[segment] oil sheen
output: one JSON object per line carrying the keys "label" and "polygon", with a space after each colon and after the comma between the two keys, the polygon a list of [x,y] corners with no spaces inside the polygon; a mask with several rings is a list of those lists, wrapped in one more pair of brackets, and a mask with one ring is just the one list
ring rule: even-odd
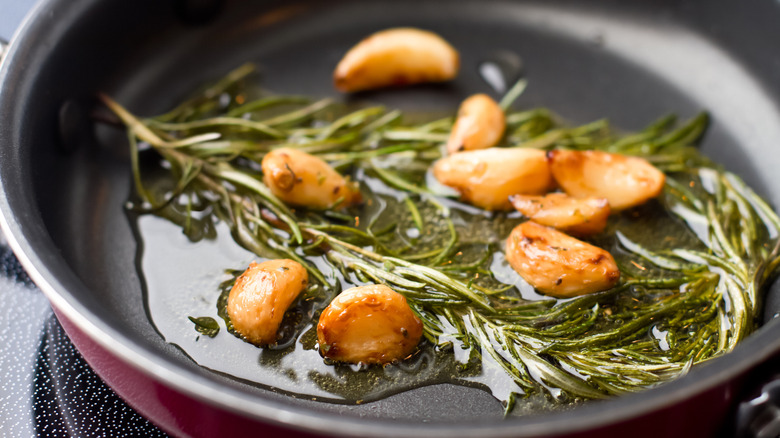
{"label": "oil sheen", "polygon": [[[278,345],[260,349],[228,331],[222,317],[230,280],[252,262],[265,259],[236,244],[226,224],[213,218],[208,209],[180,211],[185,202],[177,202],[154,214],[130,214],[139,238],[138,268],[145,283],[148,312],[154,325],[167,342],[175,344],[200,366],[267,388],[321,401],[351,404],[369,402],[417,387],[441,383],[454,383],[484,389],[503,402],[521,390],[491,357],[471,354],[455,339],[448,348],[436,348],[426,341],[410,359],[381,367],[335,364],[321,358],[316,345],[316,324],[319,313],[333,296],[322,288],[306,291],[288,311],[282,326]],[[539,294],[511,269],[503,256],[503,242],[514,226],[523,220],[517,213],[488,213],[446,198],[441,198],[450,210],[460,238],[458,253],[453,257],[458,264],[481,260],[491,273],[475,279],[487,287],[510,287],[505,293],[526,301],[555,300]],[[361,182],[366,203],[349,211],[353,226],[364,229],[370,223],[378,230],[394,224],[394,245],[437,248],[446,237],[434,208],[415,197],[427,229],[417,230],[405,207],[404,199],[408,194],[389,188],[371,175],[359,171],[351,176]],[[615,234],[616,228],[628,238],[641,243],[664,242],[669,245],[687,246],[696,241],[692,233],[666,213],[656,201],[645,206],[611,218],[610,228],[596,243],[614,253],[619,251]],[[548,387],[549,393],[523,399],[512,413],[521,414],[561,409],[580,400],[553,401],[556,389]],[[329,265],[324,255],[300,252],[301,256],[318,267],[332,283],[345,288],[363,284],[352,276],[347,277]],[[161,163],[147,165],[148,187],[160,194],[169,193],[173,183]],[[214,338],[199,334],[188,317],[212,317],[220,324],[219,332]],[[665,343],[663,331],[655,330],[648,334],[662,349]],[[616,312],[622,304],[615,301]]]}

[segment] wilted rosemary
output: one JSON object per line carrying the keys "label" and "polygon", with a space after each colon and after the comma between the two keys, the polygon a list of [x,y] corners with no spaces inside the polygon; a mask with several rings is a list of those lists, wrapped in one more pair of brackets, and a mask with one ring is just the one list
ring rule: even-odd
{"label": "wilted rosemary", "polygon": [[[546,389],[559,399],[598,398],[637,390],[678,377],[696,364],[728,352],[754,329],[761,307],[761,290],[777,273],[780,219],[740,178],[711,164],[694,147],[708,124],[704,114],[675,129],[673,116],[664,118],[636,134],[616,135],[605,119],[574,128],[562,126],[547,109],[508,110],[525,85],[522,81],[503,99],[508,128],[502,147],[596,149],[645,157],[668,175],[667,186],[660,200],[614,217],[607,231],[593,239],[614,254],[621,268],[622,282],[611,290],[567,300],[526,300],[515,285],[498,282],[489,269],[517,218],[463,213],[442,191],[426,184],[426,170],[439,155],[453,122],[451,118],[412,124],[399,112],[373,106],[350,111],[330,99],[314,101],[298,96],[276,96],[250,87],[246,78],[254,69],[247,64],[163,116],[138,119],[108,97],[102,99],[127,127],[136,189],[144,209],[163,215],[170,204],[190,212],[180,226],[195,239],[193,222],[221,220],[229,224],[236,242],[263,257],[287,257],[298,261],[308,268],[324,304],[346,284],[385,283],[404,295],[424,323],[426,339],[437,349],[466,351],[464,362],[493,363],[513,378],[522,396]],[[262,183],[259,164],[266,151],[287,146],[314,154],[364,183],[368,207],[329,211],[290,210]],[[176,183],[164,199],[147,191],[139,162],[139,143],[151,146],[167,163]],[[657,230],[649,238],[631,234],[632,222],[643,221],[640,228]],[[382,215],[391,205],[407,216]],[[478,227],[492,230],[476,237],[471,234]],[[482,221],[471,229],[464,217]],[[310,262],[318,257],[328,264]]]}

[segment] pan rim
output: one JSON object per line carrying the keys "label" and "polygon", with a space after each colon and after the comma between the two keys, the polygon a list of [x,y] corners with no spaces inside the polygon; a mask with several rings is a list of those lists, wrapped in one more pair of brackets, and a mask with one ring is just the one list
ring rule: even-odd
{"label": "pan rim", "polygon": [[[48,234],[28,235],[20,226],[13,201],[20,205],[26,187],[6,183],[7,172],[1,172],[10,164],[4,161],[0,166],[0,226],[7,238],[9,245],[31,277],[54,306],[91,339],[119,360],[154,380],[216,408],[225,409],[253,419],[268,422],[287,428],[314,433],[326,431],[330,434],[357,436],[368,434],[375,436],[417,435],[449,437],[472,436],[476,433],[504,436],[523,434],[542,436],[589,430],[629,420],[669,406],[703,392],[752,368],[754,364],[775,354],[780,347],[760,341],[779,337],[780,323],[774,320],[764,325],[731,353],[699,367],[689,375],[676,380],[674,384],[606,401],[593,403],[565,413],[570,421],[564,422],[556,421],[563,413],[542,414],[516,422],[464,425],[400,423],[373,419],[367,421],[350,417],[338,417],[315,411],[287,408],[277,403],[234,388],[225,388],[182,367],[177,363],[158,356],[149,357],[148,349],[104,323],[99,316],[80,305],[60,278],[53,274],[38,254],[44,250],[56,250],[55,246]],[[45,33],[46,17],[57,3],[76,3],[59,0],[51,0],[36,5],[12,38],[8,51],[0,66],[0,120],[13,120],[1,117],[10,113],[14,96],[19,93],[8,86],[9,78],[22,74],[24,56],[35,49],[34,39]],[[10,137],[11,124],[2,124],[0,128],[0,141]],[[752,362],[741,360],[750,355]],[[57,261],[68,266],[60,256]]]}

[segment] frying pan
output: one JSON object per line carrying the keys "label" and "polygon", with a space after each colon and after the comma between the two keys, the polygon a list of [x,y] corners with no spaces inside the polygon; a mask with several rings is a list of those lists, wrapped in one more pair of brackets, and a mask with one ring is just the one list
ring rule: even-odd
{"label": "frying pan", "polygon": [[763,326],[731,354],[705,363],[673,383],[633,395],[583,405],[568,411],[502,420],[500,403],[479,389],[450,385],[428,386],[360,406],[326,403],[281,393],[205,370],[160,336],[149,320],[136,261],[142,250],[122,207],[130,191],[129,156],[121,133],[92,122],[96,93],[105,92],[139,115],[164,112],[198,86],[249,60],[262,65],[263,86],[280,93],[337,96],[329,80],[332,68],[346,49],[368,33],[392,26],[415,26],[439,32],[461,51],[462,73],[452,84],[371,93],[360,97],[408,110],[451,110],[468,93],[490,92],[477,67],[500,51],[518,54],[531,85],[519,103],[522,107],[548,106],[575,123],[607,117],[620,128],[633,129],[671,111],[687,117],[703,109],[711,112],[713,123],[702,146],[706,153],[742,177],[774,205],[780,205],[780,61],[780,1],[768,0],[750,2],[667,0],[622,2],[617,0],[481,1],[219,1],[203,0],[114,2],[91,0],[50,0],[38,5],[12,41],[0,71],[0,202],[2,226],[16,254],[50,300],[72,340],[100,376],[141,413],[172,434],[184,436],[246,436],[275,433],[346,436],[641,436],[713,436],[725,427],[723,417],[739,399],[744,376],[780,352],[779,298],[773,289],[768,296]]}

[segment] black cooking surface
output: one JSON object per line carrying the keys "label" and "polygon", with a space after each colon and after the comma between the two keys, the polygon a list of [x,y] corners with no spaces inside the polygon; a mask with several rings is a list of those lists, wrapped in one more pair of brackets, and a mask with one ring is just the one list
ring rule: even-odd
{"label": "black cooking surface", "polygon": [[39,346],[33,382],[33,407],[36,435],[43,436],[113,437],[164,437],[168,435],[158,429],[130,408],[108,387],[99,378],[86,363],[67,337],[64,331],[55,317],[51,314],[46,320]]}

